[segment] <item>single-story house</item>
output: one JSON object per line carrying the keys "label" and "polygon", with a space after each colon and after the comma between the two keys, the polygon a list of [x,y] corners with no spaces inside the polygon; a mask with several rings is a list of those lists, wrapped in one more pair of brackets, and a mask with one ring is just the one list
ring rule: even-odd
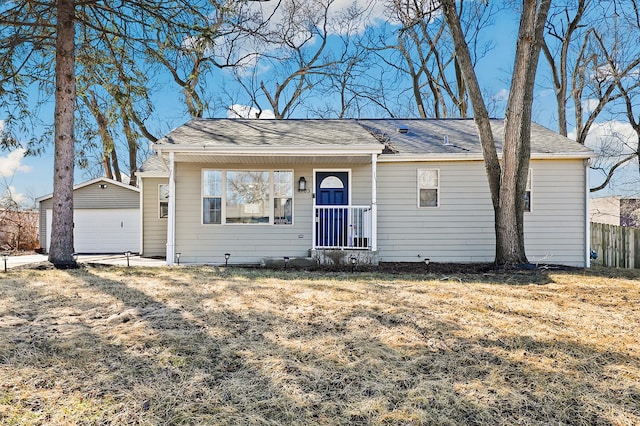
{"label": "single-story house", "polygon": [[[153,146],[155,153],[141,168],[142,256],[166,256],[167,263],[259,263],[268,258],[316,257],[321,260],[340,258],[362,262],[491,262],[495,254],[494,216],[477,129],[472,119],[270,120],[227,119],[193,119],[160,139]],[[532,124],[531,158],[525,216],[526,251],[530,261],[580,266],[589,265],[588,161],[593,151],[537,124]],[[504,120],[492,120],[493,133],[501,150]]]}
{"label": "single-story house", "polygon": [[[140,189],[105,177],[101,177],[84,182],[75,186],[73,191],[74,215],[74,249],[76,253],[87,254],[120,253],[128,251],[139,254],[141,244],[140,239],[141,231],[140,208]],[[53,201],[53,195],[49,194],[35,199],[39,204],[39,239],[42,247],[48,253],[50,243]]]}

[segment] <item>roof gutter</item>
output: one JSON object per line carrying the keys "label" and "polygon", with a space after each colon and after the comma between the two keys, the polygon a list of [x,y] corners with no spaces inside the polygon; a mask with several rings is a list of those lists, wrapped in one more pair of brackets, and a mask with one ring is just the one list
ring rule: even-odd
{"label": "roof gutter", "polygon": [[[419,162],[458,161],[485,161],[481,153],[461,153],[457,154],[447,153],[434,153],[432,154],[384,154],[379,157],[378,162]],[[535,153],[530,156],[531,160],[554,160],[577,159],[589,159],[597,156],[593,153]],[[502,158],[502,154],[498,154],[498,158]]]}
{"label": "roof gutter", "polygon": [[146,172],[137,172],[137,176],[143,178],[165,178],[169,177],[170,174],[167,170],[166,172],[162,171],[150,171]]}
{"label": "roof gutter", "polygon": [[310,147],[308,146],[279,146],[257,147],[218,147],[196,146],[184,146],[164,145],[156,144],[153,148],[159,153],[167,152],[198,154],[237,155],[274,156],[272,155],[286,156],[315,155],[365,155],[378,154],[382,153],[383,146],[379,144],[374,145],[350,146],[327,146],[319,145]]}

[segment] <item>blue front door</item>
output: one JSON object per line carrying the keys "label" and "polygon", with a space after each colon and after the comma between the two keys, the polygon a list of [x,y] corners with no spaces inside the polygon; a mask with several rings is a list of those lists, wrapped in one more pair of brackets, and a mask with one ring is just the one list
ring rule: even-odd
{"label": "blue front door", "polygon": [[316,206],[319,207],[316,213],[316,246],[321,247],[343,247],[347,245],[347,220],[348,212],[346,208],[337,208],[334,206],[347,206],[349,203],[348,172],[316,172]]}

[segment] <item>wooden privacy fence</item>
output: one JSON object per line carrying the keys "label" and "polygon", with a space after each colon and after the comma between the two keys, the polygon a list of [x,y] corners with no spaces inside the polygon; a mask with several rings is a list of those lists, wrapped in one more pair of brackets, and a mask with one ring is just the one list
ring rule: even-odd
{"label": "wooden privacy fence", "polygon": [[591,223],[591,250],[597,252],[597,259],[592,260],[592,263],[605,266],[631,269],[635,268],[640,270],[640,229],[597,223]]}

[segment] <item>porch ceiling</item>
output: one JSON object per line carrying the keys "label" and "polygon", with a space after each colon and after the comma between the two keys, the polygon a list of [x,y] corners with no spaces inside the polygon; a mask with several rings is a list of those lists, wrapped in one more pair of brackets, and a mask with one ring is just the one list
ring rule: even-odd
{"label": "porch ceiling", "polygon": [[176,153],[175,158],[175,162],[190,162],[214,164],[235,164],[256,166],[261,165],[280,164],[293,165],[333,165],[356,164],[371,164],[371,155],[332,155],[334,156],[310,155],[305,156],[299,155],[237,155],[215,154],[189,153]]}

